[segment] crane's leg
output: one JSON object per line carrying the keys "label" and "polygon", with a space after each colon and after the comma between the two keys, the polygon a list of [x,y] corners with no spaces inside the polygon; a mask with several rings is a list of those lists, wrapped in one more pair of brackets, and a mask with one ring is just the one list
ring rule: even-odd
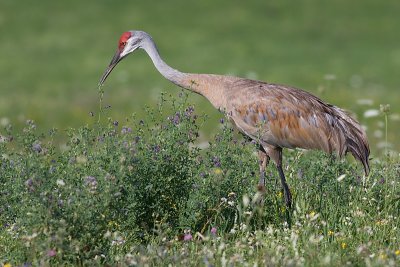
{"label": "crane's leg", "polygon": [[260,178],[258,186],[258,190],[261,191],[265,191],[265,170],[267,165],[268,165],[270,158],[267,154],[262,146],[260,146],[258,154],[259,154],[259,162]]}
{"label": "crane's leg", "polygon": [[286,206],[290,209],[292,205],[292,198],[291,193],[290,191],[287,183],[283,172],[282,165],[277,165],[277,167],[280,177],[282,186],[284,190],[285,200]]}
{"label": "crane's leg", "polygon": [[286,206],[291,209],[292,203],[292,196],[287,183],[286,180],[282,167],[282,148],[278,147],[274,147],[267,145],[263,145],[264,149],[269,156],[273,159],[276,165],[280,178],[284,194]]}

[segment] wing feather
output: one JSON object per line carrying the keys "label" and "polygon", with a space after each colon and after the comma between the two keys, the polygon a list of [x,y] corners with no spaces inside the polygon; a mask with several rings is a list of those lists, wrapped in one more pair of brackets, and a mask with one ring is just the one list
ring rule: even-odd
{"label": "wing feather", "polygon": [[317,97],[305,91],[291,87],[246,79],[230,77],[225,79],[224,92],[220,94],[221,106],[228,114],[239,129],[251,138],[276,147],[291,148],[320,149],[329,153],[335,152],[341,157],[349,152],[363,164],[366,176],[369,172],[369,146],[366,134],[359,123],[343,110],[335,106],[326,103]]}
{"label": "wing feather", "polygon": [[338,118],[335,114],[335,107],[325,103],[318,98],[307,92],[299,89],[256,81],[243,79],[234,83],[228,95],[230,96],[228,110],[232,114],[232,118],[237,126],[253,138],[258,138],[271,145],[284,148],[291,148],[320,149],[330,153],[336,150],[340,156],[344,154],[346,138],[337,126],[338,122]]}

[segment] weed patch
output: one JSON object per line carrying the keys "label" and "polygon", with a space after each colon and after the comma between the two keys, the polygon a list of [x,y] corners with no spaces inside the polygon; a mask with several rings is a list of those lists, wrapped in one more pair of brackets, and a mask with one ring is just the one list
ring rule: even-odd
{"label": "weed patch", "polygon": [[20,134],[11,137],[12,130],[4,128],[0,145],[0,261],[14,265],[137,265],[225,265],[229,264],[292,265],[397,265],[400,259],[400,237],[399,233],[400,193],[399,185],[400,165],[398,159],[386,157],[379,161],[373,161],[370,177],[362,177],[360,167],[343,160],[336,160],[320,152],[285,151],[285,167],[294,198],[294,211],[286,210],[276,170],[272,165],[267,170],[268,175],[266,193],[257,192],[258,166],[255,145],[238,137],[230,125],[222,120],[220,131],[204,149],[199,148],[199,130],[206,120],[206,116],[197,114],[193,105],[188,104],[184,94],[175,100],[163,97],[156,109],[148,109],[145,118],[130,117],[120,122],[109,119],[108,123],[68,130],[68,141],[63,149],[55,148],[53,140],[58,133],[55,129],[40,135],[33,121],[28,121]]}

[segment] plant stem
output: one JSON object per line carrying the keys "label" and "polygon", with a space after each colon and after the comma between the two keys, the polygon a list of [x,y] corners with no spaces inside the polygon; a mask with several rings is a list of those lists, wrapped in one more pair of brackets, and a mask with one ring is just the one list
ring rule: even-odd
{"label": "plant stem", "polygon": [[99,111],[98,120],[98,124],[100,124],[101,119],[101,115],[103,111],[103,107],[102,103],[103,101],[104,91],[100,85],[99,86]]}
{"label": "plant stem", "polygon": [[388,155],[388,150],[387,152],[388,146],[388,116],[386,112],[385,114],[385,155]]}

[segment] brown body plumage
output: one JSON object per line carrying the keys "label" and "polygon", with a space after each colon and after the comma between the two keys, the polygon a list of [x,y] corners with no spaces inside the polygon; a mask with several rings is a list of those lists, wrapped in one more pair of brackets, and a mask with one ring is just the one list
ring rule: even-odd
{"label": "brown body plumage", "polygon": [[335,152],[340,158],[350,151],[355,158],[362,162],[366,175],[369,171],[368,159],[369,149],[366,134],[358,122],[351,117],[343,110],[335,106],[326,103],[317,97],[303,90],[291,87],[235,77],[203,74],[189,74],[182,83],[188,88],[206,97],[217,109],[225,111],[240,131],[253,139],[258,140],[264,144],[272,147],[289,148],[319,149],[329,153]]}
{"label": "brown body plumage", "polygon": [[365,175],[369,174],[369,147],[366,135],[359,123],[348,115],[345,111],[337,107],[326,103],[317,97],[305,91],[291,87],[235,77],[209,74],[195,74],[183,73],[169,67],[160,57],[153,41],[147,33],[138,31],[125,32],[121,37],[118,50],[100,82],[102,84],[116,64],[124,57],[138,48],[144,48],[149,55],[160,73],[175,84],[204,96],[212,103],[214,107],[225,113],[242,133],[254,140],[260,145],[259,155],[260,159],[260,186],[264,186],[265,169],[271,157],[277,167],[285,194],[286,203],[290,208],[292,199],[282,168],[282,148],[298,148],[323,150],[328,153],[335,153],[340,157],[349,152],[363,164]]}

